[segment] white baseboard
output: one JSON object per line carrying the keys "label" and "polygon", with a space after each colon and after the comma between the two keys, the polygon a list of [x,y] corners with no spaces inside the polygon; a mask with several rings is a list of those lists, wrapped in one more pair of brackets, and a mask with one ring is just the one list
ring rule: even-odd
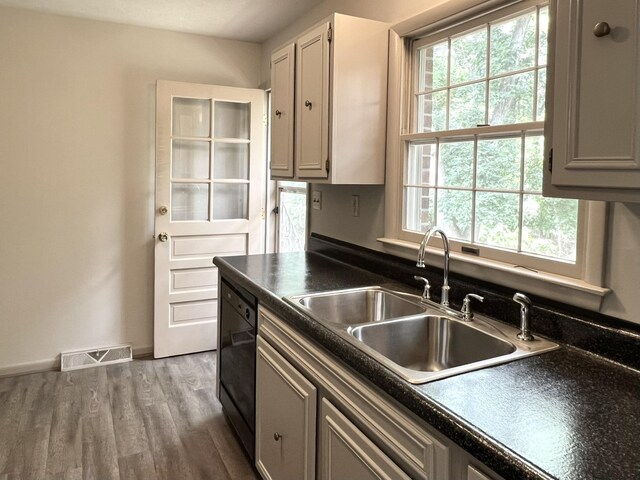
{"label": "white baseboard", "polygon": [[[21,375],[51,371],[60,371],[60,355],[58,355],[54,358],[4,366],[0,366],[0,378],[4,377]],[[141,358],[150,356],[153,352],[153,346],[141,346],[133,348],[133,358]]]}

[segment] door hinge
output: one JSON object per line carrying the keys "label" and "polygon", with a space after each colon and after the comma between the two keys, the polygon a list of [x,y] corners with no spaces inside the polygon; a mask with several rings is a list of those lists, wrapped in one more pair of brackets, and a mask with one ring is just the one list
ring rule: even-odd
{"label": "door hinge", "polygon": [[265,114],[263,116],[263,122],[264,126],[267,126],[268,124],[268,116],[269,115]]}
{"label": "door hinge", "polygon": [[325,162],[325,167],[327,175],[329,174],[330,168],[330,161],[327,159]]}
{"label": "door hinge", "polygon": [[333,30],[331,25],[330,24],[327,34],[328,43],[332,41],[333,34]]}
{"label": "door hinge", "polygon": [[552,172],[553,168],[553,148],[549,150],[548,167],[548,171],[551,172]]}

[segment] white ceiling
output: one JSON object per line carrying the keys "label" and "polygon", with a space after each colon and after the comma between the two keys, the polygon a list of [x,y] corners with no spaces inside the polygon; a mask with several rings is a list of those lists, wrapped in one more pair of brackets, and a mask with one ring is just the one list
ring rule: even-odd
{"label": "white ceiling", "polygon": [[78,17],[213,36],[223,38],[261,43],[272,36],[280,29],[323,0],[0,0],[0,5],[35,10],[62,15]]}

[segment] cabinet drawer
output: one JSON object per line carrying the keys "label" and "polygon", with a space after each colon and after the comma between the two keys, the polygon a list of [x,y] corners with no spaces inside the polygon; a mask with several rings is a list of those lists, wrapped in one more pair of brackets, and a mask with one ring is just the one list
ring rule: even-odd
{"label": "cabinet drawer", "polygon": [[430,432],[426,424],[422,424],[382,391],[370,387],[331,356],[300,335],[294,330],[261,306],[259,312],[259,333],[273,344],[288,358],[302,370],[306,372],[314,383],[328,392],[346,415],[362,430],[388,455],[414,478],[433,480],[449,480],[449,447]]}

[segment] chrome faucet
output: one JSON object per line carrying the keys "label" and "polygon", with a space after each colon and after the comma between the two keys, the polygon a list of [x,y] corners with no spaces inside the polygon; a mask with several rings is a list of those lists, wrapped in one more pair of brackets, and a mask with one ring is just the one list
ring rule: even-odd
{"label": "chrome faucet", "polygon": [[426,251],[426,246],[433,235],[439,233],[443,242],[444,252],[444,276],[440,303],[445,306],[449,306],[449,292],[450,288],[448,284],[449,268],[449,243],[448,238],[443,230],[436,226],[434,226],[426,231],[419,248],[416,266],[420,268],[425,268],[424,260]]}
{"label": "chrome faucet", "polygon": [[516,302],[521,306],[521,319],[520,332],[517,336],[517,338],[523,341],[532,341],[534,338],[530,331],[530,314],[531,302],[529,298],[525,295],[518,292],[514,294],[513,299]]}

